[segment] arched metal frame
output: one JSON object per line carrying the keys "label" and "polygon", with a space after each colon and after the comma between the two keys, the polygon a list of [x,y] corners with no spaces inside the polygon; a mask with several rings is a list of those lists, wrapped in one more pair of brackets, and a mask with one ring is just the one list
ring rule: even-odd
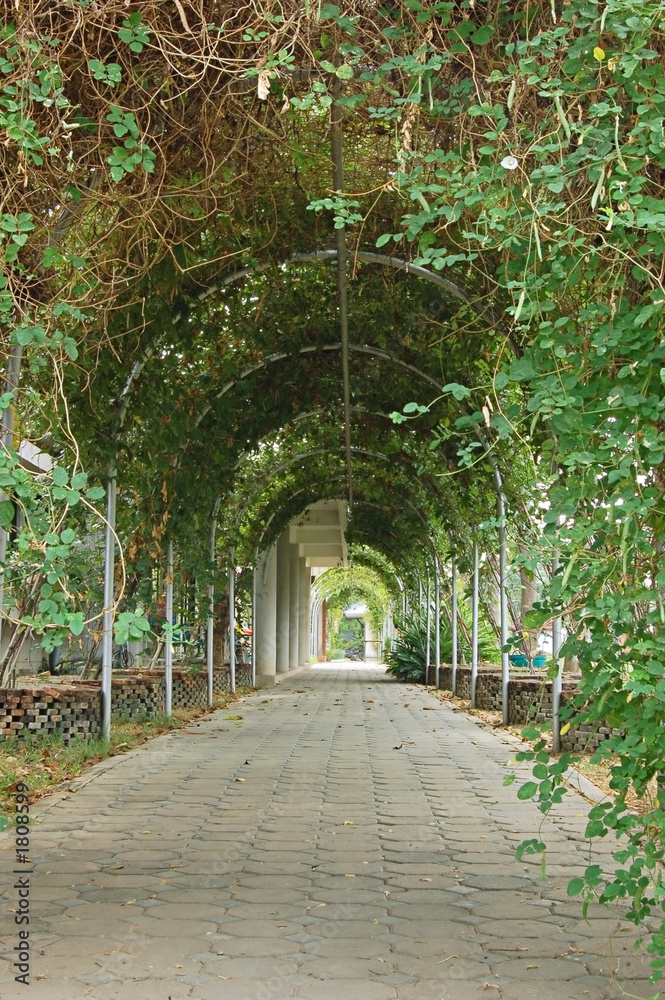
{"label": "arched metal frame", "polygon": [[[106,737],[110,732],[113,620],[115,517],[115,499],[117,471],[114,464],[109,470],[107,485],[107,524],[104,575],[104,614],[102,644],[103,649],[102,674],[103,733]],[[502,478],[490,445],[481,428],[477,428],[476,433],[492,466],[496,483],[499,526],[502,665],[503,712],[504,722],[508,720],[508,697],[509,661],[504,649],[507,642],[507,619],[505,509]],[[425,268],[400,259],[367,251],[356,251],[354,258],[369,263],[375,263],[425,279],[443,288],[447,293],[480,312],[478,304],[462,287]],[[142,357],[135,362],[119,399],[120,410],[116,428],[122,427],[127,412],[130,393],[137,379],[156,348],[159,337],[144,349]],[[406,362],[392,357],[390,353],[366,346],[349,344],[348,349],[390,360],[417,374],[441,391],[443,387],[437,380]],[[221,288],[258,272],[270,269],[274,265],[266,263],[250,266],[225,276],[219,284],[207,288],[197,297],[204,300]],[[339,248],[291,255],[282,265],[321,260],[338,260]],[[220,397],[241,379],[270,362],[292,355],[273,355],[225,386],[216,398]],[[340,343],[333,345],[325,345],[324,350],[343,350],[346,344]],[[515,354],[519,356],[520,348],[508,334],[508,339]],[[207,406],[196,421],[197,427],[211,409]],[[301,348],[301,354],[322,349],[313,347]],[[500,326],[495,318],[490,316],[493,326]]]}

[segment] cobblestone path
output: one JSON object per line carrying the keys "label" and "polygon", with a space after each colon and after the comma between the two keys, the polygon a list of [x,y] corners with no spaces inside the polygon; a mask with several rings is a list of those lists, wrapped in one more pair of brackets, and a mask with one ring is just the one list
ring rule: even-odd
{"label": "cobblestone path", "polygon": [[[597,907],[584,922],[578,901],[566,898],[567,880],[587,863],[583,835],[587,804],[572,792],[542,833],[549,845],[547,875],[541,882],[536,864],[515,862],[514,848],[522,839],[536,835],[541,816],[532,802],[520,803],[501,780],[513,748],[427,691],[388,681],[379,669],[328,667],[306,671],[178,733],[156,739],[140,749],[93,767],[74,787],[34,807],[30,988],[14,981],[10,962],[0,964],[0,997],[35,1000],[287,1000],[596,1000],[626,996],[651,997],[645,961],[632,953],[630,932],[618,930],[611,912]],[[17,942],[12,839],[3,833],[2,955],[9,955]]]}

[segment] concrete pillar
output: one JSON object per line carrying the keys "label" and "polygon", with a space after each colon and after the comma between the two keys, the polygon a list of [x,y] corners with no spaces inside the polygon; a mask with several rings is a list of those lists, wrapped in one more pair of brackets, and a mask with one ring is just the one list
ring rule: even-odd
{"label": "concrete pillar", "polygon": [[291,543],[289,547],[290,557],[289,562],[290,566],[289,589],[290,596],[289,607],[289,656],[288,665],[290,670],[296,668],[299,664],[299,630],[300,608],[300,564],[299,547],[297,543]]}
{"label": "concrete pillar", "polygon": [[311,569],[307,566],[305,557],[299,557],[299,666],[305,666],[310,664],[310,636],[311,596]]}
{"label": "concrete pillar", "polygon": [[273,684],[275,680],[277,661],[277,646],[276,642],[277,624],[277,558],[276,547],[274,546],[262,554],[254,573],[255,613],[253,625],[256,672],[256,684],[261,685]]}
{"label": "concrete pillar", "polygon": [[368,620],[364,625],[365,652],[364,657],[366,661],[378,662],[379,657],[379,644],[376,633]]}
{"label": "concrete pillar", "polygon": [[290,594],[290,546],[288,529],[287,528],[278,541],[276,548],[276,674],[287,673],[289,667],[289,616]]}

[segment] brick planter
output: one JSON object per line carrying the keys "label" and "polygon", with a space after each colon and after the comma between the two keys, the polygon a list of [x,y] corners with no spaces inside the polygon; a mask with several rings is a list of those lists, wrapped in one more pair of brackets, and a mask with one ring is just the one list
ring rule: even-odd
{"label": "brick planter", "polygon": [[[508,682],[509,725],[525,725],[531,722],[540,723],[552,718],[552,682],[541,676],[512,676]],[[618,731],[605,727],[572,720],[569,730],[561,736],[562,751],[593,753],[602,742]],[[502,711],[501,669],[481,668],[478,673],[476,687],[476,708]],[[456,695],[464,699],[471,699],[471,668],[458,666]],[[440,667],[438,688],[445,690],[452,690],[452,667],[447,664]],[[575,680],[563,680],[562,705],[577,693]],[[435,669],[431,664],[428,670],[428,683],[433,684]]]}
{"label": "brick planter", "polygon": [[97,686],[87,685],[48,687],[41,689],[30,688],[0,689],[0,741],[17,737],[33,732],[47,733],[60,732],[66,742],[74,735],[89,739],[99,735],[101,730],[101,694]]}
{"label": "brick planter", "polygon": [[[21,688],[0,690],[0,741],[19,737],[28,732],[60,732],[66,742],[74,735],[90,739],[101,734],[101,682],[74,679],[70,682],[41,688]],[[164,670],[150,670],[139,673],[115,674],[112,681],[112,717],[138,720],[164,713],[165,701]],[[193,673],[185,669],[173,667],[172,708],[205,708],[207,704],[207,675],[205,669]],[[230,688],[230,671],[227,664],[213,671],[213,694],[228,693]],[[242,663],[236,665],[236,682],[238,686],[251,687],[251,665]]]}

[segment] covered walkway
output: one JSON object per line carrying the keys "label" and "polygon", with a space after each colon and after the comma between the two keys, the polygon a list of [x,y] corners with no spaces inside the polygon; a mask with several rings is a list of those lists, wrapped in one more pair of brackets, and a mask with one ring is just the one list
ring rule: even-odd
{"label": "covered walkway", "polygon": [[[520,802],[501,781],[513,747],[425,690],[389,681],[380,668],[347,664],[313,667],[240,701],[235,708],[94,767],[69,790],[34,808],[31,940],[33,946],[31,996],[36,1000],[182,1000],[485,1000],[597,999],[652,995],[646,965],[632,952],[630,932],[618,929],[610,910],[591,907],[588,923],[581,918],[579,901],[566,899],[566,881],[588,863],[584,830],[587,804],[574,792],[544,821],[532,801]],[[514,860],[515,845],[541,830],[549,848],[544,880],[532,862]],[[4,892],[3,955],[12,952],[12,888]],[[22,989],[7,961],[0,968],[1,995],[12,1000]],[[12,886],[13,842],[3,833],[3,886]]]}

